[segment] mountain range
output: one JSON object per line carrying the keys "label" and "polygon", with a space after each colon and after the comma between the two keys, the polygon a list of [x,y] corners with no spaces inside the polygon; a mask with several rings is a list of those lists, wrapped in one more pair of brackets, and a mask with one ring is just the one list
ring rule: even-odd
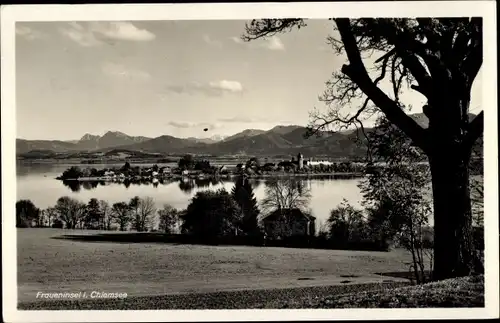
{"label": "mountain range", "polygon": [[[307,128],[296,125],[279,125],[269,130],[248,129],[228,137],[216,136],[209,138],[179,138],[167,135],[151,138],[139,136],[132,136],[116,131],[110,131],[101,136],[86,134],[79,140],[75,141],[45,140],[32,140],[16,139],[17,155],[22,155],[33,151],[58,153],[85,152],[105,153],[116,148],[147,153],[174,154],[190,153],[195,154],[224,155],[294,155],[300,152],[306,156],[353,157],[364,156],[366,151],[365,145],[360,145],[357,141],[357,135],[355,131],[349,131],[333,133],[324,131],[320,136],[304,137]],[[413,114],[412,118],[426,128],[428,121],[424,114]],[[366,131],[371,131],[370,127]]]}

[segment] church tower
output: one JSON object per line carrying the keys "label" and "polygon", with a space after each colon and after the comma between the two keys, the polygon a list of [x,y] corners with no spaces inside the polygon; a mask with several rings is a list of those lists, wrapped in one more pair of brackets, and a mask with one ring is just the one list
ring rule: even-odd
{"label": "church tower", "polygon": [[297,155],[299,169],[303,169],[304,163],[304,158],[302,154],[300,153],[299,152],[298,157]]}

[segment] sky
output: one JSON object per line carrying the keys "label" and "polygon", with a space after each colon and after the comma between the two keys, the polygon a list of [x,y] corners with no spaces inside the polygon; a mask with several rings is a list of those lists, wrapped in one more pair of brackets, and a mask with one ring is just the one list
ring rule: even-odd
{"label": "sky", "polygon": [[[101,135],[108,131],[120,131],[129,135],[153,137],[168,135],[179,137],[210,137],[216,135],[228,136],[246,129],[269,129],[277,125],[307,125],[310,112],[315,108],[323,111],[327,108],[318,100],[333,72],[340,69],[346,58],[336,55],[326,42],[327,35],[333,35],[332,22],[325,20],[308,20],[306,28],[249,43],[240,40],[246,21],[212,21],[59,22],[16,22],[16,106],[17,138],[40,139],[75,140],[87,133]],[[425,99],[412,91],[404,94],[403,98],[415,107],[411,112],[420,112]],[[472,92],[471,111],[480,106],[480,74]]]}

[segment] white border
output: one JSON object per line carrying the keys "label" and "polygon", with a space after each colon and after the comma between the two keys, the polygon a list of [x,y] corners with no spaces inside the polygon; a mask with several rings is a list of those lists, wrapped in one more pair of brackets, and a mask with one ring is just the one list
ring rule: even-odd
{"label": "white border", "polygon": [[[299,3],[191,4],[165,4],[77,5],[14,5],[1,7],[1,85],[2,199],[3,314],[5,322],[79,322],[83,316],[87,322],[110,321],[168,321],[287,320],[381,319],[452,318],[498,318],[499,297],[498,292],[499,277],[498,256],[498,175],[497,126],[496,29],[496,9],[494,1],[434,1],[396,2],[385,2],[309,3]],[[486,274],[485,309],[405,309],[287,310],[270,310],[138,311],[20,311],[16,309],[17,292],[16,257],[15,202],[16,196],[15,157],[15,21],[21,21],[152,20],[197,20],[271,18],[293,17],[314,18],[330,18],[325,13],[338,17],[365,17],[466,16],[482,16],[484,20],[483,105],[485,112],[484,144],[485,188],[485,251]]]}

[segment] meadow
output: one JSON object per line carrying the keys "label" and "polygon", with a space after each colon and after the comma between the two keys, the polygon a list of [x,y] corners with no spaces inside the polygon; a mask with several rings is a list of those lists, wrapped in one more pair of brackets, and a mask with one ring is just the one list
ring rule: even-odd
{"label": "meadow", "polygon": [[17,229],[18,271],[18,303],[41,302],[36,297],[37,292],[62,292],[99,291],[109,293],[127,293],[128,297],[175,295],[190,293],[212,293],[231,291],[290,288],[389,282],[407,282],[406,279],[379,274],[395,272],[407,272],[411,256],[405,250],[395,250],[388,252],[296,249],[290,248],[237,246],[216,246],[155,243],[94,242],[66,239],[64,235],[92,235],[100,232],[88,230],[41,229]]}

